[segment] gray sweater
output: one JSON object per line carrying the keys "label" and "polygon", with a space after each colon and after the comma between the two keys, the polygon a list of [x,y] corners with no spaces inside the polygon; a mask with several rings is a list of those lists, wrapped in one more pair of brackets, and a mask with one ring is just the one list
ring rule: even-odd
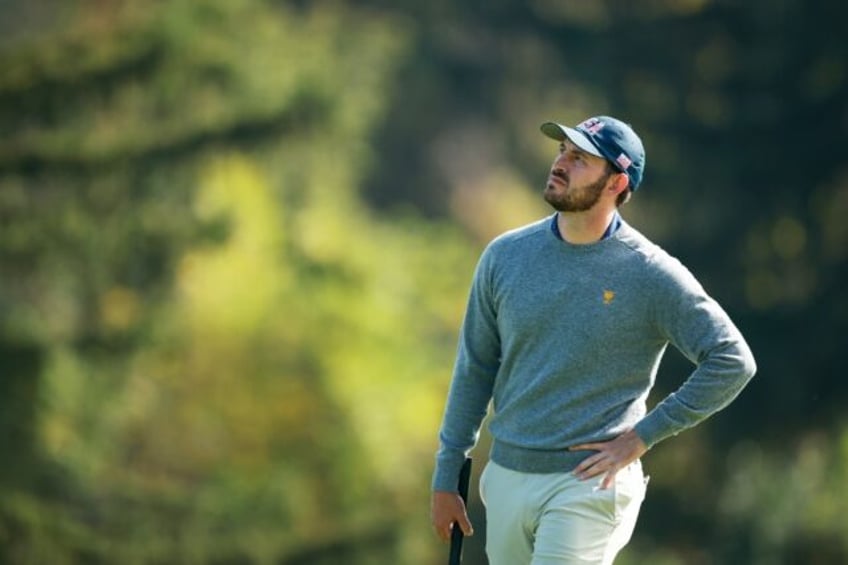
{"label": "gray sweater", "polygon": [[[493,439],[491,459],[504,467],[530,473],[568,472],[591,453],[569,451],[568,446],[611,439],[632,427],[648,447],[703,420],[732,401],[756,372],[752,353],[732,321],[681,263],[625,223],[610,237],[588,245],[574,245],[558,239],[549,228],[551,217],[499,236],[485,249],[475,271],[442,426],[433,482],[434,490],[456,491],[458,474],[466,453],[474,446],[491,400],[494,411],[488,425]],[[681,387],[648,412],[646,401],[668,342],[696,365]]]}

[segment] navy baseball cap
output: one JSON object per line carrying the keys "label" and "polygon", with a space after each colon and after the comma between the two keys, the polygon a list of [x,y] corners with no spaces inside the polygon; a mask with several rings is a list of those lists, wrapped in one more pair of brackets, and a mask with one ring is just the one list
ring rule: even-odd
{"label": "navy baseball cap", "polygon": [[553,122],[545,122],[540,128],[543,133],[553,139],[560,141],[568,139],[583,151],[607,160],[618,170],[627,174],[631,191],[635,191],[641,182],[645,165],[645,153],[642,141],[629,125],[615,118],[607,116],[597,116],[586,120],[572,128]]}

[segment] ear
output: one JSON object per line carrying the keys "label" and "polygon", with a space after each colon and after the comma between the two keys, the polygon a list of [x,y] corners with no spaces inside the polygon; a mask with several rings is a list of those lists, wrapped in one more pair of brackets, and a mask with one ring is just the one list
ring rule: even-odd
{"label": "ear", "polygon": [[629,181],[628,177],[624,172],[620,172],[615,174],[610,177],[611,182],[608,188],[616,197],[623,191],[627,188]]}

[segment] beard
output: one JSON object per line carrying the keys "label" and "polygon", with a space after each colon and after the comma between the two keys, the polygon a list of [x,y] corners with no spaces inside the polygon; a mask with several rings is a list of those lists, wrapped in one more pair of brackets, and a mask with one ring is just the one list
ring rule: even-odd
{"label": "beard", "polygon": [[604,174],[601,178],[594,182],[583,187],[572,187],[569,179],[565,173],[551,173],[560,178],[565,180],[568,184],[564,191],[558,193],[550,182],[544,192],[544,198],[553,208],[559,212],[582,212],[590,209],[599,201],[607,182],[611,175],[610,173]]}

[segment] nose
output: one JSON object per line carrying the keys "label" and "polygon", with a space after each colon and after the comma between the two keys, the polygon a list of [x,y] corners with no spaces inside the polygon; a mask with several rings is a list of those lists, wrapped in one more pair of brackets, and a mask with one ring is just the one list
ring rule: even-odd
{"label": "nose", "polygon": [[572,161],[571,157],[567,151],[562,151],[557,157],[554,162],[553,168],[561,170],[568,170]]}

